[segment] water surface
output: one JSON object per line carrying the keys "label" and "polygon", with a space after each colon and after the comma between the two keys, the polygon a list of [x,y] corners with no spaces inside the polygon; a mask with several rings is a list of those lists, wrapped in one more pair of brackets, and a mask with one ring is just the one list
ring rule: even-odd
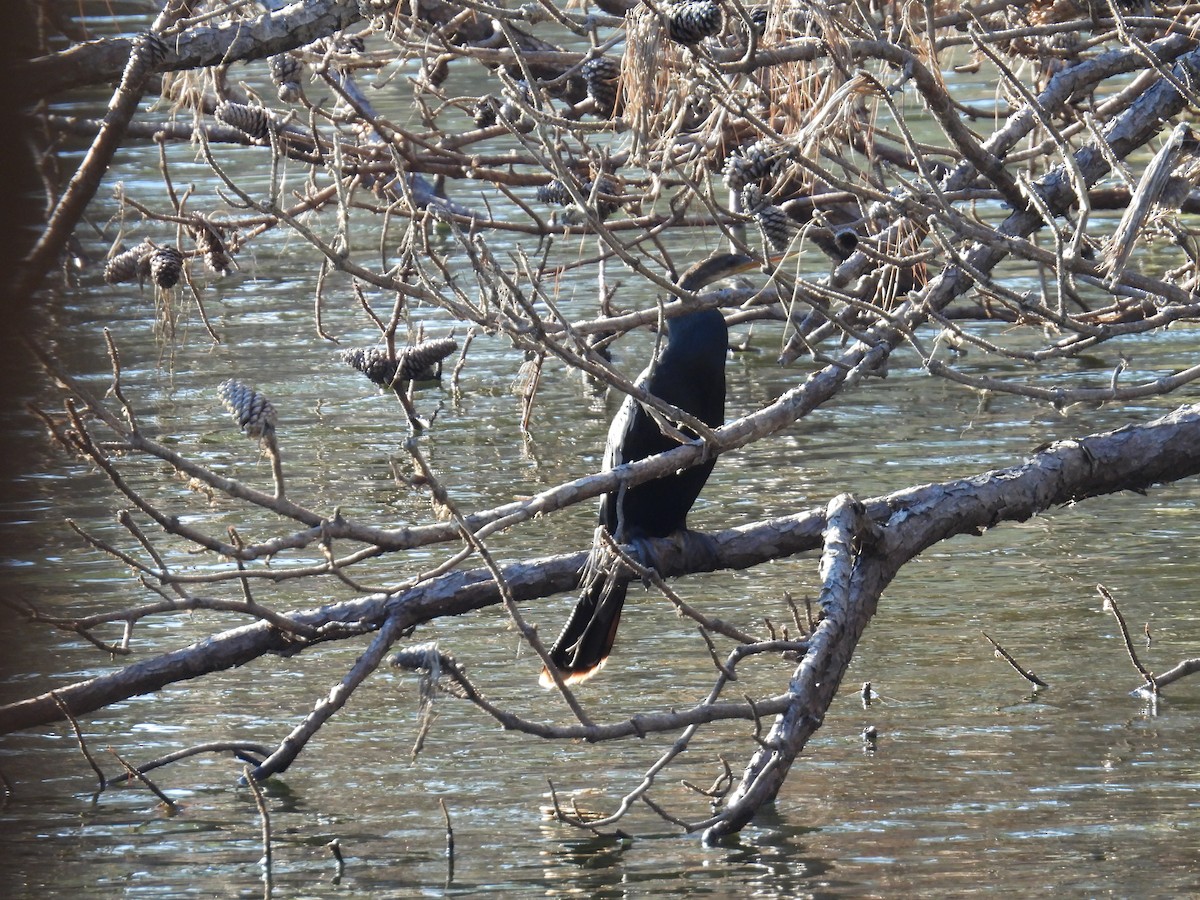
{"label": "water surface", "polygon": [[[1198,653],[1196,481],[1191,480],[1148,493],[1101,498],[940,545],[904,569],[884,597],[828,718],[795,766],[776,807],[726,846],[707,848],[640,806],[619,826],[628,837],[575,831],[548,818],[549,785],[583,809],[608,811],[643,778],[671,738],[586,746],[505,733],[476,709],[445,697],[419,758],[411,758],[418,725],[416,680],[380,669],[309,745],[290,771],[266,785],[274,838],[274,881],[278,896],[889,896],[984,893],[1179,896],[1200,891],[1200,771],[1196,756],[1200,695],[1188,681],[1171,688],[1156,710],[1127,693],[1140,682],[1094,589],[1103,581],[1138,632],[1148,622],[1155,640],[1141,657],[1155,671]],[[102,286],[98,269],[47,299],[41,327],[70,370],[99,393],[110,377],[100,329],[107,325],[121,348],[126,390],[149,431],[217,470],[267,489],[271,470],[220,409],[215,385],[231,375],[253,384],[276,401],[291,493],[309,507],[391,526],[432,520],[428,497],[396,483],[391,467],[407,434],[398,408],[337,359],[341,348],[374,340],[343,279],[331,278],[324,326],[342,342],[337,348],[314,334],[312,262],[294,239],[258,242],[242,273],[209,284],[205,298],[223,343],[210,344],[193,311],[183,314],[175,341],[154,338],[155,303],[147,290]],[[169,816],[141,786],[99,792],[68,726],[58,723],[0,739],[0,768],[14,789],[0,811],[0,885],[14,899],[88,892],[135,897],[262,895],[258,814],[234,759],[204,756],[153,773],[182,810]],[[872,381],[773,438],[722,458],[690,522],[709,530],[821,505],[843,490],[865,497],[1019,462],[1043,442],[1143,421],[1194,397],[1189,393],[1122,409],[1056,411],[1002,396],[990,400],[930,378],[902,351],[885,381]],[[517,434],[521,405],[512,388],[524,358],[501,339],[477,338],[458,392],[438,387],[419,394],[421,412],[438,416],[421,445],[464,511],[489,507],[596,470],[610,408],[572,373],[548,364],[527,441]],[[60,404],[43,378],[8,406],[4,427],[20,438],[3,509],[7,591],[51,610],[82,614],[152,599],[115,560],[83,544],[63,518],[130,550],[109,485],[52,447],[21,403]],[[107,772],[119,769],[108,748],[137,763],[214,738],[276,744],[343,676],[369,640],[365,637],[195,680],[85,716],[80,725]],[[715,674],[697,634],[652,592],[635,589],[611,665],[579,694],[600,721],[697,702]],[[498,608],[425,626],[411,640],[434,640],[464,663],[490,697],[529,717],[569,723],[569,711],[536,685],[537,666]],[[679,580],[675,588],[705,611],[753,628],[789,617],[782,598],[818,592],[812,557]],[[0,634],[6,702],[112,670],[115,663],[78,638],[10,619]],[[704,819],[708,803],[680,783],[710,784],[725,758],[737,773],[753,749],[750,724],[712,726],[657,782],[651,796],[683,820]],[[808,364],[778,368],[779,332],[758,325],[749,351],[730,360],[730,416],[746,413],[804,379]],[[1109,347],[1068,375],[1103,382],[1123,351],[1139,379],[1196,357],[1200,333],[1182,327]],[[209,504],[148,464],[134,469],[139,486],[215,533],[233,524],[250,539],[276,532],[279,523],[219,500]],[[594,514],[591,504],[496,537],[492,548],[504,562],[588,546]],[[147,658],[235,623],[233,616],[202,613],[147,621],[136,631],[136,658]],[[256,586],[258,599],[286,610],[349,598],[349,588],[329,580]],[[355,577],[383,587],[442,560],[451,550],[434,547],[370,563]],[[781,691],[791,667],[765,658],[745,664],[737,690],[759,695]],[[985,630],[1051,685],[1036,694],[992,654]],[[573,598],[557,596],[524,610],[546,636],[560,627]],[[154,155],[129,152],[121,176],[132,184],[152,185]],[[632,375],[650,348],[644,336],[620,343],[617,361]],[[215,562],[167,542],[168,560],[201,571]],[[595,303],[593,284],[566,282],[566,309]],[[411,310],[437,336],[452,325],[437,308]],[[440,800],[449,811],[456,841],[451,872]],[[854,688],[867,680],[880,696],[865,710]],[[347,860],[339,877],[327,843],[336,838]],[[880,732],[874,751],[859,736],[869,724]]]}

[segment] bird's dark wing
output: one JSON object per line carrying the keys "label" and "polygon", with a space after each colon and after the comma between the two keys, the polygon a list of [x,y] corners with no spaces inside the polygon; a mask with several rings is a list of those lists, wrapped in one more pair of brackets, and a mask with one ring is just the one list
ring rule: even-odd
{"label": "bird's dark wing", "polygon": [[[649,392],[714,427],[723,422],[725,394],[724,367],[729,335],[722,314],[716,309],[694,311],[671,321],[663,350],[637,381]],[[630,576],[619,568],[608,551],[599,545],[593,547],[583,589],[571,617],[549,652],[553,664],[566,676],[568,683],[586,679],[602,666],[613,647]],[[619,542],[626,543],[644,538],[661,538],[685,528],[686,517],[711,472],[714,459],[685,470],[634,486],[623,485],[601,499],[600,525]],[[633,397],[626,397],[610,426],[604,457],[605,470],[652,456],[678,446],[677,440],[665,434],[652,416]],[[726,255],[692,268],[680,284],[692,291],[716,276],[745,264],[749,259]],[[543,671],[542,684],[553,682]]]}
{"label": "bird's dark wing", "polygon": [[[630,577],[614,570],[610,553],[598,544],[593,547],[584,576],[584,586],[569,619],[550,650],[550,656],[569,684],[586,680],[602,667],[613,648]],[[603,470],[607,471],[628,461],[644,458],[648,426],[661,436],[657,427],[639,404],[630,396],[626,396],[610,424],[603,460]],[[600,504],[600,526],[619,540],[623,540],[622,507],[627,488],[622,487],[602,496]],[[541,681],[544,686],[551,683],[548,674],[543,671]],[[637,380],[644,385],[649,372],[648,368]]]}
{"label": "bird's dark wing", "polygon": [[[571,616],[549,653],[569,684],[585,680],[602,668],[613,647],[630,579],[628,574],[613,571],[614,561],[610,553],[596,545],[590,558],[584,585]],[[619,542],[626,543],[648,537],[665,537],[685,527],[686,517],[714,466],[715,460],[640,485],[624,486],[601,497],[600,525]],[[666,451],[678,446],[677,440],[664,434],[658,424],[634,398],[626,397],[610,425],[604,457],[604,470]],[[724,405],[723,364],[717,380],[695,381],[696,372],[684,373],[689,377],[672,381],[656,378],[661,369],[646,370],[638,382],[652,392],[655,386],[670,396],[668,401],[686,410],[690,407],[708,423],[720,424]],[[692,386],[708,388],[704,394],[711,402],[702,409],[697,393],[690,391]],[[546,684],[550,677],[543,672],[542,682]]]}
{"label": "bird's dark wing", "polygon": [[[603,457],[602,471],[608,471],[629,461],[646,457],[629,455],[642,442],[631,437],[635,431],[640,435],[644,431],[647,421],[653,425],[645,411],[632,396],[626,396],[610,424]],[[620,505],[625,488],[621,488],[601,496],[599,523],[609,533],[621,540]],[[639,376],[638,383],[642,385],[649,371],[648,369]]]}

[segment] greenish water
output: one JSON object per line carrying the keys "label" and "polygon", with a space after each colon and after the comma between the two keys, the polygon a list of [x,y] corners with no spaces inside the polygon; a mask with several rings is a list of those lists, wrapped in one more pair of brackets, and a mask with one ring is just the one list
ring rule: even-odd
{"label": "greenish water", "polygon": [[[1196,652],[1195,482],[1138,495],[1104,498],[939,546],[904,570],[884,599],[828,719],[793,771],[776,810],[727,847],[708,849],[639,808],[621,826],[633,840],[593,837],[548,821],[549,783],[585,808],[608,811],[665,749],[661,740],[566,746],[502,732],[476,710],[446,697],[420,758],[409,760],[418,722],[415,681],[381,669],[268,790],[275,840],[274,885],[283,896],[558,895],[858,896],[1010,890],[1025,893],[1180,895],[1195,889],[1200,798],[1194,744],[1200,700],[1186,681],[1171,689],[1155,715],[1126,692],[1138,682],[1093,586],[1104,581],[1137,628],[1149,621],[1156,639],[1145,661],[1158,670]],[[213,348],[193,328],[160,370],[158,343],[148,338],[150,297],[91,285],[63,295],[55,327],[70,365],[101,390],[107,377],[99,328],[109,322],[122,349],[128,392],[153,432],[171,436],[180,450],[265,488],[270,469],[228,425],[214,386],[230,374],[255,383],[279,404],[281,441],[296,499],[391,524],[430,520],[427,498],[395,485],[388,464],[404,434],[399,412],[312,335],[307,282],[288,278],[260,253],[257,279],[234,277],[211,306],[226,342]],[[0,740],[0,767],[16,790],[0,812],[8,897],[52,896],[90,889],[133,897],[261,893],[257,812],[233,761],[206,757],[157,771],[156,780],[183,808],[169,817],[142,788],[113,788],[100,795],[66,725],[50,725]],[[694,528],[717,528],[822,503],[844,489],[865,496],[1016,462],[1043,441],[1147,419],[1152,409],[1059,414],[1000,397],[983,409],[974,397],[926,377],[901,354],[888,379],[846,397],[775,438],[722,459],[693,516]],[[514,350],[479,340],[457,396],[437,389],[419,394],[422,410],[443,406],[423,445],[464,509],[484,508],[594,470],[606,427],[604,405],[572,374],[547,371],[528,443],[515,434],[521,403],[509,389],[522,360]],[[126,702],[83,719],[84,731],[110,774],[109,746],[137,763],[209,739],[277,742],[336,683],[366,645],[362,639],[251,665]],[[51,609],[91,611],[149,599],[111,559],[81,545],[62,517],[125,546],[100,477],[48,449],[29,420],[15,419],[37,450],[18,486],[26,502],[7,507],[8,589]],[[696,701],[714,678],[702,644],[659,598],[637,590],[610,667],[579,693],[600,721]],[[497,609],[424,627],[412,640],[435,640],[465,663],[491,697],[526,715],[566,723],[568,711],[536,686],[536,667]],[[783,620],[782,593],[816,593],[815,560],[794,558],[749,572],[688,577],[676,589],[707,611],[753,628],[764,615]],[[4,630],[7,700],[109,670],[113,663],[82,641],[13,621]],[[661,779],[652,796],[682,818],[703,819],[707,806],[679,782],[709,783],[723,753],[736,771],[753,748],[745,722],[714,727]],[[731,361],[731,413],[747,411],[805,374],[776,368],[767,330],[758,329],[761,351]],[[588,545],[592,504],[496,541],[502,560]],[[139,658],[215,631],[224,619],[200,612],[138,629]],[[276,527],[173,487],[165,495],[217,531],[230,522],[256,538]],[[303,583],[259,588],[258,599],[287,609],[351,596],[341,585]],[[1129,350],[1162,366],[1196,352],[1196,334],[1178,329]],[[383,585],[448,552],[434,548],[371,564],[359,577]],[[1035,697],[992,653],[979,631],[989,632],[1052,685]],[[741,691],[779,691],[790,667],[765,660],[747,666]],[[568,612],[570,597],[530,604],[525,613],[551,634]],[[350,343],[370,337],[348,303],[326,324]],[[440,799],[451,813],[457,848],[449,885]],[[865,711],[852,687],[868,679],[882,697]],[[339,883],[326,843],[336,837],[348,861]],[[881,732],[876,751],[865,752],[858,735],[868,723]]]}
{"label": "greenish water", "polygon": [[[1139,681],[1094,590],[1103,581],[1136,629],[1149,622],[1155,644],[1141,656],[1156,671],[1198,653],[1196,483],[1191,480],[1149,493],[1102,498],[940,545],[906,568],[885,595],[829,716],[794,768],[778,804],[729,845],[708,849],[639,806],[619,825],[631,838],[582,834],[548,818],[549,785],[585,810],[610,811],[658,759],[669,737],[596,745],[551,743],[501,731],[477,709],[447,697],[416,761],[417,685],[412,678],[381,668],[281,777],[268,782],[276,896],[873,896],[952,895],[1183,896],[1200,891],[1200,765],[1196,753],[1200,700],[1195,683],[1177,683],[1154,711],[1128,693]],[[223,343],[209,344],[193,311],[167,348],[150,335],[156,313],[150,292],[101,285],[98,269],[47,299],[42,328],[71,371],[100,393],[109,380],[101,329],[108,325],[122,352],[126,391],[150,433],[169,437],[180,452],[267,490],[271,470],[220,409],[215,386],[231,375],[256,385],[276,402],[291,494],[308,507],[389,525],[432,521],[429,498],[395,483],[390,466],[406,433],[399,409],[337,359],[340,348],[374,340],[343,279],[330,278],[324,324],[340,347],[315,336],[311,262],[295,240],[259,242],[243,273],[212,283],[204,296]],[[59,723],[0,738],[0,768],[14,789],[0,808],[0,894],[14,899],[94,893],[127,897],[262,896],[258,812],[233,760],[204,756],[153,773],[182,809],[168,816],[140,786],[100,792],[67,726]],[[1018,462],[1044,441],[1136,423],[1195,397],[1192,392],[1130,408],[1057,412],[1000,396],[983,406],[975,395],[927,377],[903,351],[889,373],[770,439],[721,459],[690,521],[711,530],[823,504],[843,490],[864,497]],[[418,394],[421,413],[438,417],[421,445],[463,510],[484,509],[596,470],[610,411],[573,373],[547,366],[527,441],[518,434],[520,352],[486,335],[475,341],[458,393],[445,386]],[[113,559],[83,545],[62,520],[130,549],[107,482],[52,448],[22,402],[59,406],[45,380],[32,379],[6,411],[5,431],[18,437],[4,507],[5,591],[52,610],[85,613],[151,600]],[[84,717],[86,739],[110,775],[119,768],[107,748],[136,763],[212,739],[277,743],[341,679],[368,642],[363,637],[180,684]],[[599,721],[697,702],[715,677],[703,644],[658,596],[635,589],[613,661],[579,695]],[[492,699],[525,716],[567,724],[570,712],[536,685],[537,667],[498,608],[425,626],[411,640],[434,640],[461,660]],[[674,587],[703,610],[751,628],[788,617],[782,594],[815,594],[819,583],[812,557],[680,580]],[[11,619],[0,632],[0,700],[9,701],[112,670],[114,663],[83,640]],[[710,784],[725,758],[737,773],[754,748],[747,722],[707,728],[656,784],[651,797],[682,819],[703,819],[708,803],[680,783]],[[801,381],[809,369],[776,367],[779,332],[758,325],[749,351],[731,359],[729,417],[745,414]],[[140,485],[215,534],[234,524],[249,539],[287,530],[269,518],[199,497],[150,466],[136,468]],[[1200,332],[1181,328],[1112,346],[1070,377],[1106,380],[1121,351],[1133,360],[1129,380],[1195,359]],[[495,538],[492,550],[505,561],[589,546],[594,515],[591,503]],[[236,621],[212,612],[152,620],[137,629],[137,659],[180,646]],[[256,586],[258,600],[287,610],[352,597],[351,589],[329,580]],[[354,573],[366,585],[386,585],[443,560],[452,550],[434,547],[372,562]],[[754,695],[782,690],[791,666],[766,658],[746,664],[738,689]],[[1052,686],[1035,696],[994,654],[979,632],[986,630]],[[544,635],[557,631],[573,599],[559,596],[525,607]],[[129,153],[122,178],[152,185],[154,153]],[[649,350],[645,337],[620,342],[617,362],[634,374]],[[564,306],[595,304],[594,283],[565,283]],[[412,310],[434,336],[451,327],[438,309]],[[446,802],[456,839],[451,873],[440,801]],[[881,697],[864,710],[853,687],[866,680]],[[859,735],[867,724],[879,729],[877,749],[865,750]],[[327,844],[336,837],[347,862],[339,877]],[[212,565],[169,546],[170,561]]]}

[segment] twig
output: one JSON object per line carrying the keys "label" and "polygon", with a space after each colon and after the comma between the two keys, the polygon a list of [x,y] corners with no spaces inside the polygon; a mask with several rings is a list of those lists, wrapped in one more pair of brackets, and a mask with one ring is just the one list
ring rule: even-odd
{"label": "twig", "polygon": [[[801,620],[800,613],[797,605],[793,599],[790,592],[785,591],[783,596],[792,614],[793,621],[800,635],[804,635],[811,632],[811,625],[806,627],[805,622]],[[811,608],[809,599],[806,596],[806,608],[811,619]]]}
{"label": "twig", "polygon": [[[715,690],[702,702],[688,709],[642,713],[632,718],[605,724],[557,726],[536,722],[520,717],[497,706],[487,699],[450,655],[426,645],[401,649],[394,654],[389,663],[395,667],[413,671],[429,670],[431,666],[430,652],[436,653],[436,668],[452,679],[462,691],[461,697],[476,705],[497,720],[504,728],[546,738],[584,740],[596,742],[669,731],[728,718],[751,719],[763,714],[771,714],[780,711],[782,698],[771,697],[745,703],[716,702],[720,691]],[[795,642],[764,642],[752,645],[740,645],[734,649],[724,667],[732,670],[741,659],[751,655],[785,651],[797,652],[806,645]]]}
{"label": "twig", "polygon": [[[173,752],[145,763],[137,768],[143,773],[204,753],[219,753],[232,752],[236,758],[247,762],[256,763],[251,754],[264,757],[271,751],[265,746],[259,743],[231,741],[215,741],[196,745]],[[112,779],[112,781],[127,781],[135,776],[127,772],[122,776]]]}
{"label": "twig", "polygon": [[260,779],[285,771],[299,754],[309,739],[346,703],[353,692],[377,667],[392,643],[402,635],[405,629],[398,618],[393,615],[387,618],[367,648],[338,684],[319,700],[305,719],[290,732],[271,755],[254,769],[254,777]]}
{"label": "twig", "polygon": [[686,602],[672,589],[655,569],[644,565],[628,553],[618,544],[606,530],[598,528],[597,533],[605,546],[615,554],[622,563],[633,571],[638,577],[651,583],[674,605],[679,615],[688,617],[699,624],[704,631],[712,631],[723,635],[741,643],[751,644],[759,642],[757,638],[718,618],[705,615]]}
{"label": "twig", "polygon": [[58,706],[62,711],[73,729],[81,751],[98,778],[98,791],[104,791],[108,783],[107,778],[90,752],[78,723],[61,697],[51,690],[51,695]]}
{"label": "twig", "polygon": [[694,792],[707,797],[716,802],[724,798],[735,781],[730,765],[723,755],[719,755],[718,758],[722,765],[722,771],[715,779],[712,785],[708,788],[702,788],[685,779],[681,780],[681,784]]}
{"label": "twig", "polygon": [[345,871],[346,866],[339,839],[335,837],[325,845],[330,851],[336,862],[336,870],[332,880],[335,884],[340,883]]}
{"label": "twig", "polygon": [[[788,689],[792,700],[787,712],[778,716],[764,742],[752,757],[741,782],[723,811],[704,827],[706,843],[738,830],[766,803],[774,801],[793,762],[809,738],[822,725],[824,714],[834,697],[856,645],[874,610],[887,579],[873,570],[876,546],[885,537],[867,515],[865,507],[848,493],[833,498],[828,504],[819,569],[822,583],[818,604],[825,617],[809,638],[807,651],[792,674]],[[886,551],[880,551],[880,558],[886,558]]]}
{"label": "twig", "polygon": [[524,376],[524,385],[521,398],[522,412],[519,428],[522,435],[529,435],[534,403],[541,380],[546,353],[534,354],[532,359],[527,361],[525,365],[530,369]]}
{"label": "twig", "polygon": [[664,820],[679,827],[689,833],[696,831],[700,826],[680,819],[667,812],[663,807],[651,800],[648,795],[644,794],[639,799]]}
{"label": "twig", "polygon": [[431,469],[420,450],[415,439],[411,437],[405,443],[405,449],[412,455],[436,500],[445,507],[458,524],[463,537],[479,554],[495,581],[505,607],[517,630],[539,657],[565,702],[583,726],[590,727],[593,723],[563,679],[536,633],[536,629],[528,625],[521,614],[507,582],[501,570],[495,563],[482,540],[469,526]]}
{"label": "twig", "polygon": [[114,748],[108,748],[110,753],[116,758],[129,776],[136,778],[144,784],[150,791],[154,793],[167,808],[171,815],[179,813],[179,808],[175,802],[157,787],[145,774],[122,758]]}
{"label": "twig", "polygon": [[453,882],[455,861],[455,838],[448,808],[444,798],[439,797],[439,802],[445,821],[445,831],[447,870],[446,885],[448,886]]}
{"label": "twig", "polygon": [[731,681],[736,680],[736,674],[719,659],[716,648],[707,630],[702,626],[697,629],[705,643],[711,659],[715,667],[727,678]]}
{"label": "twig", "polygon": [[1148,680],[1140,687],[1130,693],[1136,694],[1156,690],[1190,675],[1200,672],[1200,658],[1193,658],[1182,661],[1166,672],[1155,677],[1152,681]]}
{"label": "twig", "polygon": [[111,392],[116,397],[125,413],[128,426],[133,433],[138,433],[138,425],[136,417],[131,405],[124,395],[121,384],[121,368],[119,352],[109,329],[105,328],[103,333],[110,359],[112,374]]}
{"label": "twig", "polygon": [[[980,633],[991,643],[994,648],[996,656],[1003,659],[1023,678],[1037,687],[1049,687],[1049,685],[1043,681],[1033,672],[1025,669],[997,642],[993,639],[985,632]],[[869,684],[867,690],[869,695]]]}
{"label": "twig", "polygon": [[182,5],[167,3],[149,31],[138,35],[132,40],[130,54],[118,87],[111,99],[103,122],[90,148],[55,207],[15,285],[15,296],[22,298],[33,292],[58,258],[88,204],[92,200],[138,106],[156,64],[156,56],[165,46],[155,32],[160,32],[178,15]]}
{"label": "twig", "polygon": [[453,369],[451,380],[451,389],[457,391],[459,388],[461,374],[466,364],[468,350],[477,333],[474,326],[467,331],[459,357]]}
{"label": "twig", "polygon": [[1151,687],[1152,692],[1157,696],[1158,684],[1150,670],[1145,667],[1138,658],[1123,615],[1110,591],[1102,584],[1097,584],[1096,589],[1103,599],[1105,608],[1112,612],[1117,622],[1127,652],[1133,665]]}
{"label": "twig", "polygon": [[248,766],[243,769],[243,775],[253,794],[260,819],[263,854],[260,861],[263,871],[263,878],[267,895],[270,896],[273,880],[273,864],[270,819],[269,810],[263,793],[253,774],[252,768]]}

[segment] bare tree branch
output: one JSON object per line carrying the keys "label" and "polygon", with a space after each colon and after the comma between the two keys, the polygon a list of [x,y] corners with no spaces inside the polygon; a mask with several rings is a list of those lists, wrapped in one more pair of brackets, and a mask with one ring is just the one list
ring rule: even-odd
{"label": "bare tree branch", "polygon": [[[862,503],[870,520],[886,528],[886,572],[890,573],[938,541],[996,526],[1005,521],[1022,521],[1041,511],[1092,496],[1126,490],[1143,491],[1152,486],[1200,473],[1200,407],[1185,407],[1147,424],[1054,444],[1022,464],[962,480],[912,488]],[[375,595],[288,614],[300,626],[323,627],[320,636],[301,644],[262,621],[220,633],[198,644],[124,667],[113,673],[59,688],[54,692],[76,717],[121,699],[152,692],[168,684],[245,664],[268,652],[294,652],[357,631],[387,629],[372,645],[385,648],[395,636],[433,618],[458,615],[501,602],[489,570],[454,571],[393,594]],[[679,546],[668,539],[646,542],[661,575],[668,577],[723,568],[744,568],[818,547],[826,516],[813,510],[711,534],[713,557],[703,560],[685,559]],[[515,600],[521,603],[575,588],[588,552],[582,552],[505,566],[501,570]],[[0,734],[62,719],[63,713],[49,694],[0,706]],[[372,657],[361,677],[379,662]]]}

